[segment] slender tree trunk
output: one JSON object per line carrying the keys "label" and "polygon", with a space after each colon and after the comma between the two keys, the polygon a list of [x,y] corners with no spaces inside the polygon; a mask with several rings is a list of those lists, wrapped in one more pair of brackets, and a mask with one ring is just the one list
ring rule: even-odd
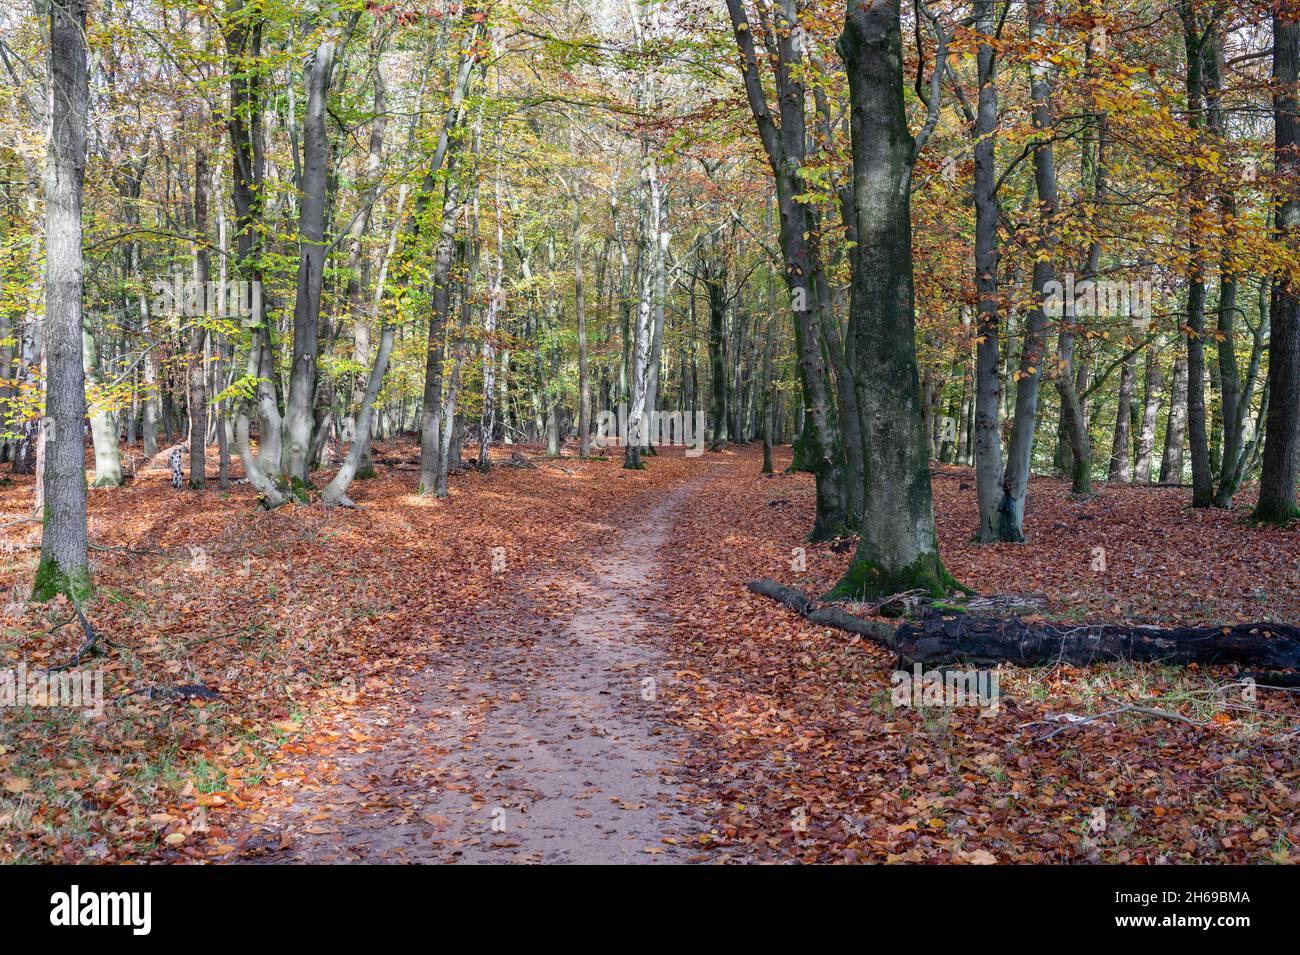
{"label": "slender tree trunk", "polygon": [[1181,482],[1183,477],[1186,434],[1187,395],[1187,367],[1185,351],[1179,350],[1173,368],[1166,436],[1160,471],[1160,482]]}
{"label": "slender tree trunk", "polygon": [[996,54],[991,40],[995,27],[993,0],[978,0],[975,4],[976,32],[983,38],[977,47],[978,100],[977,117],[972,132],[974,158],[975,254],[975,285],[978,295],[978,332],[976,340],[974,445],[977,493],[980,516],[977,539],[986,543],[999,539],[999,507],[1004,496],[1001,485],[1003,467],[999,417],[1001,385],[1000,370],[1000,329],[998,279],[999,255],[997,235],[998,205],[995,191],[998,108],[996,85]]}
{"label": "slender tree trunk", "polygon": [[422,494],[436,493],[439,466],[444,347],[451,292],[451,268],[454,250],[454,239],[461,208],[454,152],[448,156],[447,165],[449,174],[442,214],[442,224],[437,241],[432,279],[432,308],[428,331],[425,380],[421,409],[421,446],[419,490]]}
{"label": "slender tree trunk", "polygon": [[642,225],[638,242],[638,277],[640,292],[633,331],[632,348],[632,399],[628,415],[624,465],[624,469],[642,469],[642,451],[650,436],[645,433],[649,411],[647,407],[654,315],[654,267],[655,247],[659,240],[660,189],[655,160],[648,150],[648,142],[643,141],[641,162],[644,199]]}
{"label": "slender tree trunk", "polygon": [[[1186,309],[1187,389],[1187,426],[1192,463],[1193,507],[1208,507],[1212,504],[1213,488],[1205,399],[1204,325],[1206,292],[1204,252],[1200,236],[1203,225],[1200,219],[1205,213],[1205,201],[1200,194],[1201,186],[1196,181],[1192,186],[1189,204],[1188,253],[1188,292]],[[1180,14],[1183,20],[1186,57],[1186,85],[1188,124],[1194,137],[1200,137],[1204,107],[1203,46],[1206,40],[1193,0],[1180,0]]]}
{"label": "slender tree trunk", "polygon": [[[647,412],[655,416],[662,410],[661,392],[661,372],[663,341],[666,316],[666,260],[670,234],[666,226],[668,219],[668,206],[662,185],[660,189],[661,200],[653,259],[653,314],[647,372]],[[654,442],[660,438],[657,433],[646,435],[645,447],[651,455],[656,453]]]}
{"label": "slender tree trunk", "polygon": [[[189,423],[189,488],[202,490],[206,485],[206,462],[205,455],[208,427],[208,401],[206,381],[205,352],[207,334],[202,320],[194,318],[189,335],[188,376],[189,399],[188,403]],[[194,228],[197,236],[205,240],[208,226],[208,203],[209,173],[206,149],[200,145],[195,154]],[[211,273],[210,256],[206,245],[201,244],[195,249],[194,264],[194,279],[201,289],[207,288]],[[219,292],[224,295],[224,284]]]}
{"label": "slender tree trunk", "polygon": [[[770,475],[774,472],[772,456],[773,424],[772,391],[772,365],[773,331],[776,319],[775,301],[770,304],[766,326],[763,356],[760,402],[760,421],[762,430],[763,462],[761,473]],[[775,283],[775,275],[769,277],[769,290]]]}
{"label": "slender tree trunk", "polygon": [[[1231,463],[1232,473],[1225,478],[1233,489],[1239,489],[1252,465],[1252,460],[1257,454],[1263,434],[1262,429],[1256,429],[1252,435],[1248,430],[1253,424],[1250,420],[1250,409],[1259,375],[1269,329],[1271,278],[1261,277],[1258,295],[1258,321],[1252,330],[1252,343],[1248,369],[1239,400],[1236,426],[1241,437],[1241,445],[1235,460]],[[1261,412],[1259,424],[1262,425],[1266,402],[1261,401]]]}
{"label": "slender tree trunk", "polygon": [[[40,232],[33,238],[28,255],[28,270],[31,277],[26,306],[23,313],[23,330],[18,355],[23,366],[21,375],[14,376],[33,389],[43,388],[41,372],[44,349],[43,322],[39,319],[38,306],[43,280],[41,262],[43,254]],[[11,442],[10,455],[12,474],[37,474],[39,486],[41,471],[37,468],[36,453],[41,431],[37,423],[29,419],[22,426],[20,436]],[[25,167],[31,190],[28,201],[28,211],[34,226],[40,222],[37,213],[38,194],[42,188],[36,167],[32,164]]]}
{"label": "slender tree trunk", "polygon": [[1134,472],[1134,481],[1138,483],[1147,483],[1151,481],[1157,421],[1161,401],[1162,369],[1157,347],[1153,346],[1147,351],[1145,375],[1144,404],[1141,426],[1137,444],[1137,455]]}
{"label": "slender tree trunk", "polygon": [[[247,281],[260,291],[262,270],[260,262],[265,201],[264,194],[265,154],[261,49],[265,16],[255,8],[249,15],[244,0],[230,0],[225,39],[230,88],[230,110],[227,122],[232,154],[232,201],[234,206],[236,243],[235,270],[238,280]],[[289,497],[276,480],[279,471],[281,418],[275,384],[276,375],[264,300],[260,292],[254,295],[252,313],[248,318],[250,341],[245,372],[258,381],[253,397],[259,422],[259,450],[253,454],[247,402],[240,408],[234,428],[238,452],[248,480],[258,493],[264,507],[273,508],[288,503]]]}
{"label": "slender tree trunk", "polygon": [[142,417],[142,450],[146,461],[157,454],[157,440],[159,397],[157,387],[157,373],[152,351],[152,324],[147,296],[142,292],[140,296],[141,332],[146,351],[142,359],[144,390]]}
{"label": "slender tree trunk", "polygon": [[480,472],[487,473],[491,468],[489,446],[495,426],[496,392],[496,365],[494,341],[500,309],[504,304],[503,280],[504,272],[504,232],[502,220],[501,181],[499,173],[495,185],[496,246],[493,254],[491,286],[485,315],[482,348],[483,382],[483,404],[480,419],[480,442],[477,467]]}
{"label": "slender tree trunk", "polygon": [[[462,270],[465,277],[462,284],[460,298],[460,318],[451,341],[451,365],[449,379],[443,399],[441,431],[436,484],[434,490],[435,496],[444,497],[448,494],[448,474],[461,468],[461,445],[458,437],[459,423],[457,413],[464,342],[472,317],[472,292],[477,280],[479,255],[478,250],[478,191],[476,185],[470,205],[469,229],[462,246]],[[478,151],[478,132],[475,136],[475,156]]]}
{"label": "slender tree trunk", "polygon": [[[91,408],[89,417],[96,464],[94,487],[116,487],[123,485],[119,440],[113,414],[102,408]],[[85,381],[99,385],[103,384],[98,344],[88,322],[83,329],[83,369]]]}
{"label": "slender tree trunk", "polygon": [[338,471],[322,493],[325,503],[352,506],[352,502],[347,495],[347,491],[355,477],[368,448],[372,422],[375,416],[375,402],[382,385],[394,343],[395,329],[391,322],[385,322],[381,332],[379,345],[356,419],[354,436],[343,462]]}
{"label": "slender tree trunk", "polygon": [[[1011,542],[1024,542],[1024,515],[1030,472],[1046,346],[1047,317],[1044,308],[1048,284],[1056,280],[1053,259],[1058,240],[1055,225],[1059,209],[1059,194],[1051,136],[1054,129],[1054,117],[1051,101],[1053,90],[1051,71],[1045,64],[1035,63],[1031,68],[1032,117],[1035,131],[1048,139],[1034,148],[1033,161],[1040,220],[1044,233],[1034,260],[1033,280],[1034,302],[1028,313],[1019,364],[1019,382],[1016,392],[1014,416],[998,510],[998,539]],[[1028,0],[1027,9],[1031,38],[1045,39],[1047,31],[1042,18],[1042,0]]]}
{"label": "slender tree trunk", "polygon": [[796,454],[797,466],[812,473],[816,482],[816,519],[809,538],[816,540],[837,537],[846,530],[848,503],[844,458],[828,377],[827,363],[809,282],[814,269],[808,240],[809,226],[807,206],[796,198],[804,191],[798,176],[806,150],[805,89],[799,75],[803,66],[802,52],[796,40],[797,19],[794,0],[780,0],[779,9],[782,20],[771,39],[777,51],[776,76],[780,126],[770,112],[759,71],[752,30],[741,0],[726,0],[740,57],[747,98],[774,175],[780,218],[780,241],[793,314],[799,372],[804,398],[804,422]]}
{"label": "slender tree trunk", "polygon": [[710,414],[712,421],[711,450],[724,450],[728,440],[726,411],[727,403],[727,380],[724,356],[725,315],[726,311],[726,283],[725,260],[715,260],[715,268],[720,267],[721,274],[709,273],[704,282],[709,305],[709,322],[708,347],[710,370]]}
{"label": "slender tree trunk", "polygon": [[1116,422],[1108,471],[1108,480],[1116,482],[1127,483],[1130,479],[1131,414],[1136,378],[1136,367],[1137,353],[1133,352],[1123,361],[1117,401]]}
{"label": "slender tree trunk", "polygon": [[575,185],[573,199],[573,213],[571,243],[572,247],[575,309],[577,333],[579,384],[579,455],[583,458],[588,457],[590,452],[591,410],[591,401],[588,362],[588,348],[583,258],[580,186]]}

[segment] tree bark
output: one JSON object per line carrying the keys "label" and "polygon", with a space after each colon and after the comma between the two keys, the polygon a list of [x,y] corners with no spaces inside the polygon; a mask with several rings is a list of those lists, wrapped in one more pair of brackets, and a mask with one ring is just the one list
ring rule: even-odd
{"label": "tree bark", "polygon": [[[1254,513],[1256,520],[1283,523],[1300,517],[1296,493],[1297,478],[1300,473],[1300,291],[1289,275],[1283,274],[1275,277],[1271,307],[1268,384],[1269,406],[1258,503]],[[1300,92],[1297,88],[1300,44],[1300,23],[1275,12],[1273,20],[1274,52],[1273,62],[1276,165],[1280,176],[1291,184],[1300,179]],[[1283,193],[1277,213],[1276,240],[1292,250],[1300,249],[1300,200],[1291,186]]]}
{"label": "tree bark", "polygon": [[43,469],[43,520],[41,554],[33,586],[33,599],[45,601],[62,592],[77,602],[88,595],[90,585],[82,424],[86,409],[83,361],[83,285],[82,206],[85,163],[88,92],[85,0],[56,0],[49,4],[50,53],[49,58],[50,109],[45,179],[46,260],[45,349],[47,358]]}
{"label": "tree bark", "polygon": [[1002,487],[1003,465],[1000,435],[1001,359],[998,278],[999,256],[997,232],[999,213],[996,192],[996,144],[998,116],[996,81],[996,57],[992,35],[996,29],[993,0],[977,0],[974,10],[976,31],[981,38],[976,51],[978,92],[977,116],[972,131],[974,162],[975,249],[974,284],[978,294],[975,381],[974,455],[980,521],[976,536],[981,543],[999,540],[999,509],[1004,496]]}
{"label": "tree bark", "polygon": [[[264,214],[265,147],[263,121],[264,94],[260,62],[265,16],[257,10],[247,16],[245,0],[230,0],[225,35],[227,69],[230,76],[229,112],[226,118],[232,153],[232,200],[235,211],[235,276],[261,289],[262,229]],[[254,312],[246,319],[251,329],[246,374],[257,381],[251,401],[256,407],[259,425],[259,448],[256,457],[252,449],[248,403],[242,402],[234,427],[237,447],[248,481],[259,494],[263,507],[274,508],[287,503],[290,497],[276,481],[279,472],[281,419],[275,384],[275,370],[263,297],[259,294],[253,296]]]}
{"label": "tree bark", "polygon": [[432,306],[428,331],[424,388],[421,407],[421,444],[419,493],[426,494],[436,493],[438,483],[443,377],[446,325],[450,309],[451,275],[455,233],[461,209],[455,151],[448,154],[447,164],[449,176],[442,211],[442,224],[437,238],[432,282]]}
{"label": "tree bark", "polygon": [[[1192,463],[1193,507],[1208,507],[1212,504],[1213,490],[1205,400],[1204,326],[1206,293],[1204,251],[1199,237],[1202,226],[1198,219],[1206,210],[1199,183],[1193,182],[1190,188],[1188,242],[1188,292],[1186,309],[1187,389],[1187,426]],[[1192,0],[1180,0],[1180,14],[1183,20],[1186,57],[1186,85],[1188,124],[1194,137],[1200,136],[1204,104],[1203,48],[1205,37]]]}
{"label": "tree bark", "polygon": [[1132,405],[1137,373],[1137,352],[1133,351],[1123,360],[1116,407],[1116,422],[1108,471],[1108,479],[1113,482],[1128,483],[1131,477],[1130,459]]}
{"label": "tree bark", "polygon": [[[998,511],[998,539],[1010,542],[1024,542],[1024,512],[1030,473],[1046,344],[1047,317],[1044,308],[1047,286],[1056,279],[1053,259],[1058,241],[1056,222],[1059,209],[1059,192],[1051,140],[1055,126],[1052,104],[1053,82],[1050,67],[1036,62],[1031,68],[1032,119],[1035,131],[1048,140],[1035,146],[1032,156],[1042,234],[1038,240],[1033,270],[1034,301],[1026,320],[1024,341],[1021,352],[1012,431],[1001,489],[1002,493]],[[1031,39],[1045,39],[1047,31],[1042,15],[1042,0],[1029,0],[1027,7]]]}
{"label": "tree bark", "polygon": [[1163,372],[1157,346],[1153,345],[1147,352],[1145,374],[1144,402],[1142,420],[1137,445],[1137,454],[1134,472],[1134,482],[1139,483],[1147,483],[1151,482],[1157,421],[1161,400],[1162,377]]}
{"label": "tree bark", "polygon": [[[89,418],[96,463],[94,487],[117,487],[123,485],[119,439],[112,414],[103,408],[91,408]],[[83,329],[83,370],[86,381],[98,385],[103,383],[97,342],[88,322]]]}
{"label": "tree bark", "polygon": [[303,68],[306,99],[303,125],[303,159],[299,208],[299,255],[293,323],[293,355],[284,425],[283,464],[286,475],[306,483],[310,477],[320,335],[320,311],[325,255],[325,223],[330,152],[326,121],[327,102],[336,58],[347,41],[355,17],[345,26],[337,22],[337,14],[332,14],[322,37]]}
{"label": "tree bark", "polygon": [[751,27],[741,0],[726,0],[741,59],[741,67],[746,95],[774,175],[780,219],[779,235],[794,321],[799,373],[805,401],[805,421],[796,456],[799,467],[812,473],[816,482],[816,519],[809,538],[816,540],[837,537],[846,530],[848,502],[844,461],[828,380],[828,370],[810,286],[813,265],[807,236],[809,232],[807,206],[794,198],[804,192],[798,178],[806,149],[805,88],[798,75],[802,68],[802,56],[794,39],[797,22],[793,0],[781,0],[779,7],[783,21],[772,40],[777,52],[775,68],[780,120],[779,127],[769,110],[760,75]]}
{"label": "tree bark", "polygon": [[855,558],[831,594],[846,597],[867,597],[918,588],[941,594],[956,585],[940,561],[933,514],[927,444],[922,415],[915,338],[910,183],[916,148],[904,112],[899,0],[848,1],[839,49],[846,66],[849,90],[857,246],[851,251],[852,275],[849,334],[867,464],[864,477],[864,519]]}
{"label": "tree bark", "polygon": [[579,442],[579,456],[585,458],[590,455],[591,401],[588,362],[588,345],[586,315],[586,298],[582,243],[584,238],[582,228],[580,182],[575,184],[572,200],[573,208],[571,239],[578,354],[579,392],[579,411],[578,420]]}
{"label": "tree bark", "polygon": [[1179,349],[1173,368],[1166,436],[1160,471],[1160,481],[1177,483],[1183,481],[1187,402],[1187,368],[1185,351]]}
{"label": "tree bark", "polygon": [[[208,401],[205,362],[207,332],[202,316],[195,316],[189,334],[189,354],[187,359],[189,430],[189,488],[198,490],[206,486],[206,461],[205,456],[208,428]],[[196,235],[206,241],[208,223],[208,201],[209,173],[206,148],[200,145],[195,152],[194,226]],[[199,288],[206,289],[211,275],[210,255],[205,244],[200,243],[195,249],[194,262],[194,278]],[[223,282],[219,293],[224,295],[225,289]]]}

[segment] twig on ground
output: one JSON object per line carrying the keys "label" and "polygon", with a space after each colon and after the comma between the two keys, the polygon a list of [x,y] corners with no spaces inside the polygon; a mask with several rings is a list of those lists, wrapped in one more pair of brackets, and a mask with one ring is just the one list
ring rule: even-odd
{"label": "twig on ground", "polygon": [[248,623],[233,630],[215,634],[211,634],[184,642],[186,647],[194,647],[209,642],[239,635],[250,629],[254,624]]}
{"label": "twig on ground", "polygon": [[1047,740],[1072,727],[1091,724],[1108,717],[1129,713],[1136,713],[1173,721],[1182,722],[1195,727],[1204,728],[1210,724],[1196,721],[1177,713],[1148,707],[1129,705],[1113,709],[1091,716],[1070,720],[1063,725],[1038,739],[1039,742]]}

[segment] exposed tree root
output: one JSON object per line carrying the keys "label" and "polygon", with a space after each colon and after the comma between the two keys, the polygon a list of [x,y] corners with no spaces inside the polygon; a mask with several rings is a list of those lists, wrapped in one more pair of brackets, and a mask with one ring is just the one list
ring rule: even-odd
{"label": "exposed tree root", "polygon": [[76,607],[76,616],[80,622],[85,636],[85,640],[76,652],[73,659],[67,663],[48,668],[48,672],[58,672],[70,669],[81,664],[83,656],[95,653],[98,641],[98,635],[91,626],[80,607]]}

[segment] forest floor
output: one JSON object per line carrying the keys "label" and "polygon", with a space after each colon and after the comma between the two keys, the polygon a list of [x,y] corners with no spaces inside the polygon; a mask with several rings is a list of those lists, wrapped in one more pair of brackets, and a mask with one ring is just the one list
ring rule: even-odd
{"label": "forest floor", "polygon": [[[85,609],[107,653],[81,665],[103,673],[103,712],[40,705],[0,709],[0,861],[732,862],[755,861],[1059,862],[1292,862],[1300,857],[1300,694],[1240,687],[1230,670],[1123,665],[1001,670],[999,709],[891,706],[892,655],[873,644],[813,625],[743,586],[766,575],[819,594],[835,582],[852,549],[801,540],[812,519],[813,487],[808,475],[761,476],[756,446],[685,459],[679,450],[652,457],[645,472],[624,472],[618,458],[550,461],[524,447],[538,466],[455,474],[447,500],[414,495],[417,448],[409,439],[376,448],[379,477],[353,485],[358,511],[295,505],[260,513],[249,488],[173,491],[166,470],[144,470],[125,488],[89,492],[95,596]],[[1300,532],[1243,524],[1245,510],[1192,512],[1185,489],[1100,485],[1097,497],[1076,501],[1065,482],[1036,477],[1030,493],[1027,545],[974,546],[974,480],[966,469],[940,467],[934,481],[941,550],[953,575],[984,593],[1044,594],[1051,620],[1181,624],[1300,619]],[[0,672],[66,663],[82,641],[71,606],[24,604],[35,566],[38,524],[0,527]],[[28,513],[31,478],[0,479],[0,526]],[[1071,726],[1071,720],[1129,705],[1179,712],[1189,723],[1129,713]]]}

